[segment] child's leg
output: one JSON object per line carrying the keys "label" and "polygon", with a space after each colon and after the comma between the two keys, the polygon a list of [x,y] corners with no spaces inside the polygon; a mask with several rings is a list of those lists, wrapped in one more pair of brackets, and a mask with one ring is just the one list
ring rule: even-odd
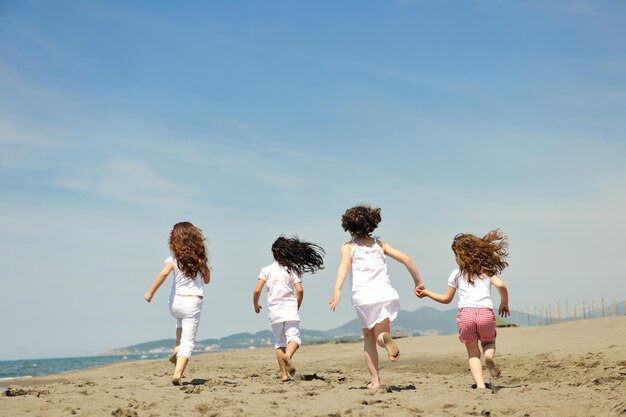
{"label": "child's leg", "polygon": [[287,341],[285,333],[285,326],[286,322],[279,322],[271,325],[274,337],[275,349],[276,355],[280,370],[281,374],[281,378],[282,382],[289,381],[289,377],[287,372],[287,368],[284,357],[287,351]]}
{"label": "child's leg", "polygon": [[286,355],[290,358],[295,354],[301,344],[299,324],[299,321],[288,321],[284,323],[284,329],[285,339],[287,343]]}
{"label": "child's leg", "polygon": [[494,360],[495,353],[496,325],[495,315],[492,309],[479,309],[478,312],[476,321],[477,331],[482,344],[483,352],[485,356],[485,360],[486,366],[493,378],[498,378],[500,375],[500,371],[496,366]]}
{"label": "child's leg", "polygon": [[378,368],[378,356],[376,336],[373,329],[371,330],[363,327],[364,343],[364,353],[366,364],[371,376],[371,383],[367,387],[371,389],[378,389],[380,386],[380,382]]}
{"label": "child's leg", "polygon": [[486,366],[489,371],[491,376],[495,379],[501,375],[501,372],[499,368],[495,363],[494,358],[496,349],[495,338],[494,340],[484,341],[480,342],[482,343],[483,352],[485,357],[485,362]]}
{"label": "child's leg", "polygon": [[276,348],[276,355],[280,370],[281,374],[281,378],[282,382],[286,382],[289,381],[289,377],[286,368],[286,364],[284,358],[286,352],[286,348],[284,347],[280,347]]}
{"label": "child's leg", "polygon": [[175,346],[177,349],[180,345],[182,334],[182,325],[181,327],[177,327],[176,332],[176,339]]}
{"label": "child's leg", "polygon": [[187,356],[179,355],[177,357],[175,369],[174,374],[172,378],[172,384],[177,385],[181,385],[182,381],[181,383],[182,376],[186,367],[188,363],[189,358]]}
{"label": "child's leg", "polygon": [[468,361],[471,374],[476,384],[477,388],[485,388],[481,359],[481,355],[480,350],[478,346],[478,339],[473,341],[467,342],[465,344],[467,350],[468,356]]}
{"label": "child's leg", "polygon": [[182,320],[181,336],[174,374],[171,382],[175,385],[180,385],[182,376],[193,350],[198,327],[202,304],[202,299],[188,297],[180,305],[180,311],[183,316]]}
{"label": "child's leg", "polygon": [[295,353],[298,349],[301,343],[299,325],[299,321],[289,321],[285,323],[284,330],[287,343],[286,351],[283,360],[285,361],[286,367],[288,374],[292,376],[295,374],[296,370],[295,366],[293,365],[292,358]]}
{"label": "child's leg", "polygon": [[390,360],[394,362],[399,360],[399,355],[400,353],[398,348],[390,334],[390,324],[389,319],[385,319],[384,321],[375,325],[373,329],[376,339],[377,345],[386,349]]}
{"label": "child's leg", "polygon": [[176,336],[175,347],[173,351],[173,352],[169,358],[169,360],[172,364],[176,365],[177,359],[177,355],[179,351],[182,332],[182,324],[181,322],[181,327],[177,327],[176,330]]}
{"label": "child's leg", "polygon": [[288,345],[287,346],[285,354],[290,358],[292,358],[295,353],[299,348],[299,344],[297,342],[293,341],[289,341]]}
{"label": "child's leg", "polygon": [[288,344],[284,354],[283,355],[283,359],[287,373],[291,376],[295,375],[296,369],[293,363],[292,358],[293,355],[297,350],[299,346],[296,342],[290,341]]}

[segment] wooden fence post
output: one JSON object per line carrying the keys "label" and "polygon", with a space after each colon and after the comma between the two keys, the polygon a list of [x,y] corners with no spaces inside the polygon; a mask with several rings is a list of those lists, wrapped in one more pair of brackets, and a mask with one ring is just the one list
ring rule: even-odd
{"label": "wooden fence post", "polygon": [[605,316],[605,306],[604,297],[601,297],[601,301],[602,315],[603,319]]}

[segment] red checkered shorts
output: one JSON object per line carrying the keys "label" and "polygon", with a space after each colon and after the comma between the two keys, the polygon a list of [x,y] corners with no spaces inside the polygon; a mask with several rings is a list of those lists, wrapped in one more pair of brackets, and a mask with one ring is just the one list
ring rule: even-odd
{"label": "red checkered shorts", "polygon": [[477,340],[484,341],[494,340],[496,336],[495,316],[493,310],[488,308],[478,308],[466,307],[459,309],[457,316],[457,322],[459,333],[459,339],[462,343],[466,343]]}

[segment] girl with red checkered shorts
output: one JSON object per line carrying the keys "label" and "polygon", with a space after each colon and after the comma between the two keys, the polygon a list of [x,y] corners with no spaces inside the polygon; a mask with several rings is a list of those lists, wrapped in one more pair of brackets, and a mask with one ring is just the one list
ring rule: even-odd
{"label": "girl with red checkered shorts", "polygon": [[496,333],[495,318],[491,293],[491,286],[496,286],[500,296],[499,315],[505,317],[510,315],[508,304],[508,291],[505,283],[497,276],[508,264],[505,260],[507,256],[508,238],[497,229],[480,238],[470,234],[459,234],[455,236],[452,247],[459,268],[454,270],[448,280],[448,286],[444,294],[437,294],[425,289],[415,291],[420,298],[427,297],[444,304],[450,303],[458,290],[459,297],[457,321],[460,341],[465,344],[468,355],[469,368],[477,388],[485,388],[480,350],[477,341],[481,342],[486,364],[492,378],[500,377],[500,370],[494,362]]}

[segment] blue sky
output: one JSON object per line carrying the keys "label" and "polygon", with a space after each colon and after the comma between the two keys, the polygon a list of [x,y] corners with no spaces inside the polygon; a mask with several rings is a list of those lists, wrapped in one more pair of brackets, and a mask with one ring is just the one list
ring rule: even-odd
{"label": "blue sky", "polygon": [[[10,343],[0,345],[0,359],[88,355],[131,344],[173,336],[173,322],[167,310],[167,283],[149,306],[142,297],[168,254],[167,235],[174,222],[188,219],[207,234],[215,276],[207,292],[199,339],[268,328],[266,315],[253,313],[251,295],[260,268],[271,262],[270,245],[281,232],[317,242],[327,249],[326,269],[304,280],[303,328],[327,330],[355,317],[346,290],[337,313],[327,311],[339,258],[339,245],[348,238],[339,225],[343,210],[362,201],[382,208],[381,237],[414,258],[427,286],[441,291],[454,264],[449,242],[459,232],[482,234],[498,226],[510,236],[510,267],[501,275],[509,286],[513,310],[557,303],[625,299],[621,248],[626,229],[626,121],[626,5],[620,1],[405,1],[389,2],[92,2],[0,1],[0,238],[2,298],[0,321]],[[399,264],[389,265],[404,310],[435,304],[411,296],[411,279]]]}

